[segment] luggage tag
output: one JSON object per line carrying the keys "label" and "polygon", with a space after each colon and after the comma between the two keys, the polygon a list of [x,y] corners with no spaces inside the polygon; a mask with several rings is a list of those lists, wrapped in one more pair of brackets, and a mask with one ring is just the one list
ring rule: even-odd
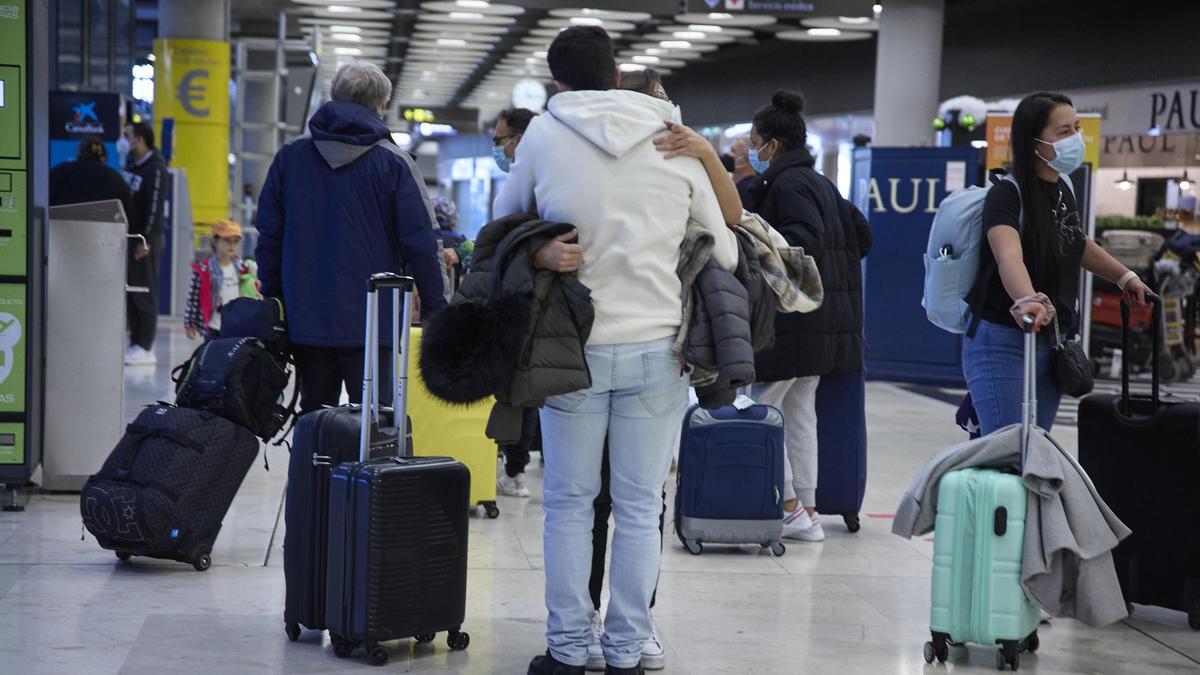
{"label": "luggage tag", "polygon": [[744,411],[752,407],[758,403],[744,394],[738,394],[732,405],[739,411]]}

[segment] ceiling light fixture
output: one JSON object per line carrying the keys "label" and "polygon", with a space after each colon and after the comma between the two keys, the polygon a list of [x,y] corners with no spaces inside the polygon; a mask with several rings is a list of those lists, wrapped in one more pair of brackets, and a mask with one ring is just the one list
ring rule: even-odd
{"label": "ceiling light fixture", "polygon": [[656,64],[660,63],[661,59],[655,56],[636,55],[631,58],[635,63],[646,64]]}
{"label": "ceiling light fixture", "polygon": [[862,25],[870,23],[873,19],[870,17],[859,17],[839,16],[837,21],[850,25]]}
{"label": "ceiling light fixture", "polygon": [[453,20],[462,20],[466,21],[475,20],[480,20],[484,18],[483,14],[475,12],[451,12],[447,16]]}
{"label": "ceiling light fixture", "polygon": [[603,26],[603,20],[595,17],[574,17],[570,19],[570,24],[578,26]]}
{"label": "ceiling light fixture", "polygon": [[342,33],[361,34],[362,28],[357,26],[343,25],[331,25],[329,28],[330,31],[336,33]]}
{"label": "ceiling light fixture", "polygon": [[1193,184],[1189,177],[1187,169],[1185,168],[1182,179],[1179,181],[1178,186],[1180,190],[1185,191],[1192,189]]}
{"label": "ceiling light fixture", "polygon": [[810,28],[806,31],[808,35],[816,37],[834,37],[839,36],[843,33],[841,30],[834,28]]}
{"label": "ceiling light fixture", "polygon": [[361,7],[338,5],[331,5],[327,7],[327,11],[331,13],[358,13],[362,11]]}
{"label": "ceiling light fixture", "polygon": [[692,31],[708,33],[719,33],[724,30],[721,26],[698,24],[692,24],[688,26],[688,30]]}
{"label": "ceiling light fixture", "polygon": [[334,50],[336,55],[349,56],[359,56],[362,54],[362,50],[358,48],[352,47],[339,47]]}
{"label": "ceiling light fixture", "polygon": [[647,69],[647,66],[645,65],[633,63],[621,63],[619,69],[623,72],[632,72],[643,71]]}
{"label": "ceiling light fixture", "polygon": [[881,15],[883,8],[882,4],[877,2],[873,6],[873,13],[877,19]]}
{"label": "ceiling light fixture", "polygon": [[1120,180],[1116,181],[1116,184],[1119,189],[1123,191],[1127,191],[1131,189],[1133,185],[1133,181],[1130,181],[1126,170],[1125,170]]}
{"label": "ceiling light fixture", "polygon": [[436,41],[438,46],[449,47],[464,47],[468,44],[466,40],[454,38],[440,38]]}
{"label": "ceiling light fixture", "polygon": [[645,53],[649,55],[664,55],[669,54],[669,50],[660,48],[645,48]]}
{"label": "ceiling light fixture", "polygon": [[348,33],[334,33],[330,36],[333,41],[352,42],[362,42],[363,38],[361,35]]}
{"label": "ceiling light fixture", "polygon": [[486,0],[457,0],[456,5],[460,7],[472,9],[481,9],[488,8],[491,4]]}
{"label": "ceiling light fixture", "polygon": [[734,18],[732,14],[726,13],[709,13],[708,18],[715,21],[728,21]]}
{"label": "ceiling light fixture", "polygon": [[690,49],[693,45],[689,42],[681,40],[667,40],[659,43],[662,48],[671,49]]}
{"label": "ceiling light fixture", "polygon": [[706,38],[706,34],[704,32],[694,31],[679,31],[671,33],[675,38],[693,40],[702,40]]}
{"label": "ceiling light fixture", "polygon": [[533,51],[533,57],[539,59],[547,59],[548,51]]}

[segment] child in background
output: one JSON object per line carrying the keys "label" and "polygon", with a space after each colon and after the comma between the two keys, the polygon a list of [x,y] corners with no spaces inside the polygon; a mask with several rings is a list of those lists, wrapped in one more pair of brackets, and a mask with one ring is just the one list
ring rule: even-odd
{"label": "child in background", "polygon": [[194,339],[201,334],[206,341],[218,338],[221,324],[221,307],[239,297],[261,298],[257,277],[257,267],[253,261],[242,261],[239,256],[244,234],[239,223],[229,220],[221,220],[213,225],[212,243],[213,255],[205,261],[193,264],[193,272],[185,316],[185,326],[188,339]]}

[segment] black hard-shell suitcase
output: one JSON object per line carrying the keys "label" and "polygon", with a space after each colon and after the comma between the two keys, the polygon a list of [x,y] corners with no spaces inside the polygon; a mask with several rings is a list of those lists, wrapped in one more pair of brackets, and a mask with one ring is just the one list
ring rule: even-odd
{"label": "black hard-shell suitcase", "polygon": [[[289,462],[285,514],[284,558],[285,584],[285,629],[292,642],[299,639],[302,627],[317,630],[325,629],[325,611],[330,473],[335,465],[359,459],[362,432],[363,406],[348,405],[314,411],[300,417],[294,432]],[[371,457],[396,456],[398,435],[392,424],[393,417],[391,408],[381,408],[378,418],[371,421]],[[378,333],[368,325],[366,344],[367,354],[378,353]],[[406,423],[407,454],[412,455],[411,436]],[[398,382],[392,391],[399,391],[402,384]]]}
{"label": "black hard-shell suitcase", "polygon": [[[1158,348],[1153,355],[1151,396],[1129,394],[1129,360],[1124,360],[1121,395],[1093,394],[1081,400],[1079,408],[1079,460],[1102,497],[1120,519],[1134,531],[1114,552],[1114,562],[1126,602],[1153,605],[1187,612],[1190,626],[1200,631],[1200,524],[1200,493],[1195,489],[1200,470],[1200,402],[1161,397],[1159,389]],[[1123,304],[1124,342],[1127,349],[1130,340],[1128,307]],[[1157,318],[1153,323],[1153,344],[1159,344],[1161,311],[1156,309]]]}
{"label": "black hard-shell suitcase", "polygon": [[211,566],[211,551],[224,517],[259,451],[259,440],[251,432],[212,413],[160,404],[144,408],[105,462],[100,472],[90,477],[81,492],[80,506],[83,523],[103,548],[113,550],[122,561],[136,555],[190,563],[200,572]]}
{"label": "black hard-shell suitcase", "polygon": [[[386,457],[370,459],[370,439],[365,431],[360,438],[358,460],[336,465],[330,480],[325,620],[337,656],[347,656],[359,645],[365,646],[373,664],[384,665],[390,653],[378,642],[408,637],[429,643],[438,631],[448,631],[448,646],[456,651],[467,648],[470,635],[460,630],[465,616],[466,575],[470,474],[466,466],[448,457]],[[378,322],[377,291],[381,288],[394,288],[393,335],[401,335],[396,371],[396,418],[403,430],[406,425],[409,334],[414,285],[411,278],[388,275],[373,275],[368,286],[367,336],[375,335]],[[368,429],[378,408],[378,351],[368,348],[364,365],[364,385],[361,428]],[[401,319],[399,290],[405,290]]]}

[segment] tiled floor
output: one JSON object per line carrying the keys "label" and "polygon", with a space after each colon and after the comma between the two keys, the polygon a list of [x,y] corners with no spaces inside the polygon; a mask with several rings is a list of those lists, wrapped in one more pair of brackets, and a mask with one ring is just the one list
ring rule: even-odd
{"label": "tiled floor", "polygon": [[[209,572],[199,574],[186,565],[139,559],[123,565],[81,533],[76,498],[68,495],[33,495],[24,514],[0,513],[0,674],[300,673],[363,672],[365,660],[339,661],[321,635],[309,632],[295,645],[283,633],[282,531],[276,528],[285,479],[286,451],[271,449],[271,472],[256,463],[226,519]],[[905,541],[890,534],[887,517],[865,517],[862,531],[852,536],[832,518],[824,544],[790,543],[786,556],[776,559],[756,549],[709,547],[701,557],[690,556],[668,536],[656,615],[667,650],[668,673],[890,673],[989,672],[995,668],[992,649],[956,650],[946,666],[927,666],[920,649],[927,636],[931,544],[924,539]],[[500,519],[472,518],[467,623],[473,641],[466,652],[450,653],[442,641],[426,646],[395,642],[386,671],[432,673],[523,673],[530,657],[544,649],[540,476],[536,462],[531,468],[536,492],[531,500],[502,499]],[[1200,672],[1200,634],[1188,630],[1181,615],[1139,608],[1137,618],[1098,631],[1064,619],[1043,628],[1041,652],[1022,661],[1022,671],[1046,673],[1135,673]],[[952,406],[884,384],[869,387],[871,462],[865,514],[889,515],[922,460],[961,437],[952,424]],[[158,369],[128,379],[127,411],[131,417],[143,403],[170,396],[168,364],[181,361],[190,349],[177,326],[163,326]],[[1075,445],[1074,428],[1057,434],[1068,447]]]}

